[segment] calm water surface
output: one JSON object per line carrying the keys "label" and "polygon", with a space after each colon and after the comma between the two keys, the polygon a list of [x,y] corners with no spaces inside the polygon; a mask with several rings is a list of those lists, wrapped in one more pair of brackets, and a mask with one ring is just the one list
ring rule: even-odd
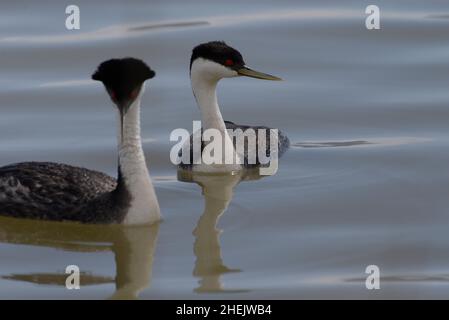
{"label": "calm water surface", "polygon": [[[443,1],[376,1],[381,9],[382,31],[367,31],[364,26],[365,8],[371,1],[214,1],[181,1],[111,1],[108,8],[90,1],[77,1],[81,9],[81,30],[72,32],[64,30],[64,5],[54,1],[0,3],[0,165],[27,160],[63,162],[116,174],[115,115],[102,86],[88,79],[98,64],[109,57],[135,56],[146,60],[158,75],[147,83],[142,118],[144,147],[165,221],[152,227],[93,226],[0,219],[0,298],[137,298],[146,299],[169,298],[207,299],[212,298],[449,298],[449,55],[449,5]],[[246,78],[222,80],[218,95],[225,119],[248,124],[262,124],[277,127],[288,133],[293,146],[282,159],[277,175],[262,178],[250,172],[232,176],[191,175],[177,171],[169,161],[170,133],[175,128],[189,128],[200,117],[191,92],[188,69],[192,46],[207,40],[224,40],[239,49],[250,67],[283,77],[283,82],[267,82]],[[365,290],[365,268],[372,263],[381,267],[381,291]],[[64,269],[73,263],[82,269],[81,290],[66,290]]]}

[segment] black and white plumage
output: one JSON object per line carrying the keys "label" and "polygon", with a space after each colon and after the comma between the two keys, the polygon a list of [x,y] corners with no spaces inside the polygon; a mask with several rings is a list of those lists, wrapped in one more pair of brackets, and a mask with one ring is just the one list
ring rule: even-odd
{"label": "black and white plumage", "polygon": [[117,107],[120,121],[119,130],[119,159],[117,180],[103,173],[95,171],[63,164],[44,162],[27,162],[8,165],[0,168],[0,215],[23,218],[63,221],[75,221],[85,223],[118,223],[137,224],[154,222],[160,219],[159,205],[147,170],[140,139],[139,115],[140,103],[144,81],[153,77],[154,73],[143,61],[131,58],[109,60],[102,63],[92,77],[95,80],[102,81],[111,99]]}
{"label": "black and white plumage", "polygon": [[[258,129],[262,129],[265,134],[265,142],[267,147],[264,154],[268,158],[272,157],[270,145],[270,128],[265,126],[253,126],[236,124],[230,121],[224,121],[227,130],[232,130],[241,129],[244,135],[247,129],[253,129],[256,133],[256,137],[255,163],[248,156],[248,151],[247,140],[242,140],[245,144],[243,147],[242,162],[243,168],[253,168],[261,166],[268,166],[270,163],[261,164],[258,154],[259,138]],[[282,132],[278,130],[277,143],[277,157],[279,158],[290,148],[290,142],[288,137]],[[194,157],[193,152],[193,145],[194,133],[190,137],[190,149],[189,147],[190,154],[189,159],[186,164],[181,161],[179,165],[180,168],[185,170],[192,169],[194,165],[192,165]],[[238,142],[237,137],[230,137],[235,148]],[[201,141],[201,150],[205,148],[205,143]],[[182,148],[178,155],[182,158]]]}
{"label": "black and white plumage", "polygon": [[[265,132],[265,138],[266,144],[265,157],[271,157],[270,142],[270,131],[272,128],[265,126],[255,126],[235,124],[235,123],[229,121],[225,121],[225,125],[228,130],[232,130],[241,129],[244,134],[248,129],[253,129],[256,133],[257,139],[257,143],[256,147],[262,144],[258,143],[260,137],[258,133],[261,128],[261,132]],[[281,157],[288,149],[290,146],[290,142],[288,138],[282,131],[278,130],[277,141],[277,157]],[[247,167],[257,166],[261,164],[260,163],[257,155],[256,159],[256,163],[254,164],[248,163],[248,150],[246,147],[244,150],[244,165]],[[234,145],[236,145],[236,138],[233,138]],[[256,155],[258,154],[257,152],[258,150],[256,148]]]}
{"label": "black and white plumage", "polygon": [[[190,64],[190,73],[192,88],[193,92],[201,113],[202,126],[202,130],[214,129],[221,133],[223,137],[223,151],[228,143],[240,156],[240,161],[243,165],[242,168],[247,167],[264,166],[268,164],[261,164],[259,160],[258,149],[261,145],[266,148],[265,153],[267,157],[273,156],[275,152],[270,147],[270,128],[263,126],[253,126],[236,124],[229,121],[224,121],[217,101],[216,88],[219,81],[223,78],[229,78],[243,76],[267,80],[281,80],[280,78],[267,74],[256,71],[247,67],[240,52],[221,41],[213,41],[198,45],[193,49]],[[249,150],[248,145],[243,146],[243,155],[238,152],[238,134],[232,137],[227,133],[230,130],[240,129],[243,134],[249,129],[252,129],[256,133],[257,145],[255,149]],[[191,165],[194,163],[193,146],[194,135],[200,132],[192,134],[190,138],[190,159],[186,162],[182,161],[179,166],[184,169],[209,170],[206,166],[196,169],[201,166]],[[282,156],[289,147],[290,143],[288,137],[278,129],[277,142],[277,157]],[[254,163],[254,157],[249,161],[248,152],[256,152],[256,160]],[[265,144],[258,144],[261,137],[265,138]],[[214,166],[218,170],[226,170],[226,166],[220,167]],[[263,129],[264,136],[260,136],[259,129]],[[201,150],[206,146],[202,141]],[[234,170],[236,166],[228,166]],[[179,154],[182,155],[182,149]]]}
{"label": "black and white plumage", "polygon": [[[25,162],[6,166],[0,168],[0,211],[2,215],[24,218],[35,218],[47,220],[65,221],[79,221],[87,223],[106,223],[122,221],[127,207],[129,195],[125,192],[118,192],[111,194],[116,188],[117,180],[100,172],[58,163],[42,162]],[[102,207],[99,211],[96,207]]]}

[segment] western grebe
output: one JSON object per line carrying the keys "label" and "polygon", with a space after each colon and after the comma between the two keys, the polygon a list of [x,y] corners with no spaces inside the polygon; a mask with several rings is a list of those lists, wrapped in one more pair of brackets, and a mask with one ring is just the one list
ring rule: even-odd
{"label": "western grebe", "polygon": [[[216,88],[219,81],[223,78],[229,78],[243,76],[267,80],[282,80],[280,78],[253,70],[247,67],[240,52],[221,41],[213,41],[198,45],[193,49],[190,62],[190,74],[192,90],[201,113],[202,130],[210,129],[214,129],[219,131],[223,137],[223,145],[236,146],[237,137],[231,138],[226,130],[230,130],[240,129],[244,132],[249,129],[254,129],[257,136],[257,144],[259,145],[259,133],[258,129],[262,129],[266,134],[266,155],[270,156],[270,145],[269,140],[270,132],[270,128],[263,126],[255,126],[241,125],[228,121],[224,121],[217,101]],[[290,147],[289,139],[282,132],[278,131],[278,156],[280,156]],[[190,144],[190,163],[180,163],[180,168],[193,168],[193,137],[195,133],[191,135]],[[248,151],[245,146],[245,153],[241,156],[244,167],[248,167],[260,165],[258,155],[256,158],[256,162],[252,164],[248,162]]]}
{"label": "western grebe", "polygon": [[0,214],[14,217],[64,221],[62,220],[76,221],[84,223],[109,223],[142,224],[151,223],[160,220],[160,209],[146,164],[141,142],[140,129],[140,105],[145,81],[154,77],[155,73],[143,61],[132,58],[112,59],[101,63],[91,78],[103,83],[111,99],[118,109],[119,120],[118,141],[118,180],[99,172],[63,164],[43,162],[28,162],[9,165],[0,168]]}

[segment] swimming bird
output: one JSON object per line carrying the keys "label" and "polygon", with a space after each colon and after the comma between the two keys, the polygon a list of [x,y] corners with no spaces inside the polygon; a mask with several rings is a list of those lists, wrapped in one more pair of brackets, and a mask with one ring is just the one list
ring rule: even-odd
{"label": "swimming bird", "polygon": [[118,142],[118,178],[114,179],[104,173],[64,164],[45,162],[27,162],[8,165],[0,168],[0,215],[25,218],[65,221],[75,221],[85,223],[103,223],[148,224],[160,220],[160,210],[153,185],[147,168],[141,142],[140,129],[140,107],[145,81],[154,77],[156,73],[142,61],[134,58],[114,59],[103,62],[92,76],[93,80],[102,82],[119,115]]}
{"label": "swimming bird", "polygon": [[[247,66],[240,52],[221,41],[213,41],[198,45],[193,49],[190,62],[190,75],[192,90],[201,114],[202,131],[195,134],[203,132],[207,129],[215,129],[223,136],[223,150],[229,147],[236,149],[239,134],[243,137],[249,129],[253,129],[257,136],[257,140],[256,149],[251,150],[248,143],[244,148],[243,154],[236,153],[244,167],[252,167],[261,165],[257,149],[260,146],[266,149],[265,155],[269,157],[272,150],[270,148],[270,128],[263,126],[255,126],[243,125],[228,121],[224,121],[217,100],[216,90],[218,82],[222,79],[243,76],[266,80],[283,80],[275,76],[253,70]],[[278,130],[277,143],[277,155],[280,156],[288,149],[290,144],[288,137]],[[190,158],[188,162],[182,161],[179,166],[184,169],[195,169],[196,166],[192,165],[195,161],[193,153],[194,148],[193,143],[195,132],[190,138]],[[261,133],[265,134],[266,140],[266,144],[260,144]],[[250,161],[249,153],[253,151],[256,155],[255,161]],[[233,130],[240,129],[242,131],[234,131],[235,135],[231,137],[228,132],[229,129]],[[201,149],[203,150],[206,144],[202,142]],[[209,166],[197,166],[202,168],[206,168]],[[182,156],[183,149],[178,155]],[[231,169],[237,169],[233,165]]]}

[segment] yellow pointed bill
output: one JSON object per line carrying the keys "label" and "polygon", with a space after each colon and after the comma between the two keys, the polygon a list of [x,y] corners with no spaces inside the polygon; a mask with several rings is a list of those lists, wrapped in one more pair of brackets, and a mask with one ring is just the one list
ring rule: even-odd
{"label": "yellow pointed bill", "polygon": [[256,71],[245,66],[237,70],[237,73],[242,76],[245,76],[259,79],[277,81],[281,81],[282,79],[278,77],[268,74]]}

